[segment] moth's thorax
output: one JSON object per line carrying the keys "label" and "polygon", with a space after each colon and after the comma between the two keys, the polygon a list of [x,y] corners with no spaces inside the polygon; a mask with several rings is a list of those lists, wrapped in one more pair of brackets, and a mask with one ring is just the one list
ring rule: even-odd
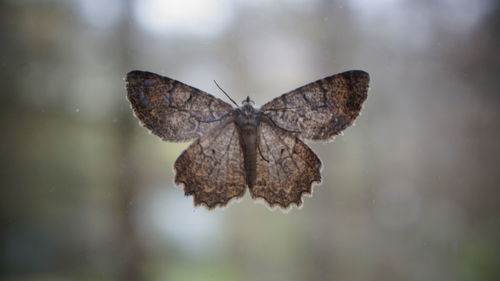
{"label": "moth's thorax", "polygon": [[236,109],[236,122],[239,127],[243,129],[253,129],[259,124],[261,112],[259,108],[253,107],[254,103],[248,98],[242,102],[242,106]]}

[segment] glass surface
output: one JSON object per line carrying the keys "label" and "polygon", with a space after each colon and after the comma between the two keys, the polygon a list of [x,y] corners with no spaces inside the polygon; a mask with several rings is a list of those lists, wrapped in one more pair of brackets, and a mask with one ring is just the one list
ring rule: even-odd
{"label": "glass surface", "polygon": [[[499,86],[500,60],[500,1],[438,1],[370,0],[327,1],[131,0],[17,1],[0,1],[0,173],[2,181],[0,197],[0,280],[251,280],[500,280],[500,109]],[[345,134],[328,143],[308,142],[323,161],[322,182],[300,210],[294,209],[286,214],[253,202],[247,193],[241,202],[213,211],[193,207],[192,200],[173,184],[173,163],[188,143],[164,143],[138,124],[126,99],[124,75],[134,69],[155,72],[184,82],[229,102],[213,82],[214,78],[237,102],[249,96],[260,106],[280,94],[329,75],[357,68],[371,74],[370,90],[361,115]]]}

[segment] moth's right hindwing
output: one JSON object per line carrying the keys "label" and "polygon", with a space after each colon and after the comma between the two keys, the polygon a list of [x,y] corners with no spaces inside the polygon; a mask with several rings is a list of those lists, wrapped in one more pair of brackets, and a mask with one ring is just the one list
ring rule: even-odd
{"label": "moth's right hindwing", "polygon": [[210,209],[227,205],[230,200],[243,196],[246,188],[244,161],[243,152],[240,145],[240,141],[239,132],[234,122],[228,122],[212,130],[198,139],[183,152],[176,161],[174,166],[176,173],[175,182],[184,186],[185,195],[193,195],[195,206],[203,205]]}

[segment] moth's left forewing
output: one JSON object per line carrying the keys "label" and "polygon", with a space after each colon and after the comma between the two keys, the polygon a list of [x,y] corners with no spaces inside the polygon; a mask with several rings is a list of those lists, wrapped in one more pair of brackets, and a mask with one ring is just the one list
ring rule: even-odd
{"label": "moth's left forewing", "polygon": [[282,129],[293,132],[298,132],[299,136],[305,139],[318,140],[327,140],[338,134],[353,123],[355,119],[359,114],[361,110],[363,102],[366,101],[369,81],[369,76],[367,72],[356,70],[345,72],[324,78],[296,89],[276,98],[264,105],[261,109],[266,116],[275,124]]}
{"label": "moth's left forewing", "polygon": [[329,92],[329,96],[330,100],[335,101],[338,107],[342,110],[341,114],[348,115],[351,122],[359,115],[362,108],[362,105],[367,98],[367,94],[369,87],[369,82],[370,78],[367,72],[357,70],[355,71],[350,71],[329,77],[327,83],[332,85],[332,91]]}

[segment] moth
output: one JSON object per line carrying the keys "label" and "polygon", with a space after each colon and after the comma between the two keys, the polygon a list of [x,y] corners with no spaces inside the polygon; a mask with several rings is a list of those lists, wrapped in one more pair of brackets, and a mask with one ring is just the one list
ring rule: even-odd
{"label": "moth", "polygon": [[294,205],[299,208],[303,203],[303,195],[312,195],[312,186],[321,182],[321,160],[303,140],[327,141],[351,125],[360,112],[363,103],[367,97],[369,74],[359,70],[353,70],[326,77],[286,93],[257,108],[249,96],[235,107],[207,93],[173,79],[149,72],[141,71],[131,71],[125,76],[128,99],[135,115],[143,126],[165,141],[178,142],[194,141],[178,158],[174,164],[175,176],[175,183],[184,187],[185,196],[194,196],[194,206],[203,205],[209,209],[225,206],[232,200],[243,196],[248,186],[252,199],[262,199],[272,208],[277,206],[285,210]]}

